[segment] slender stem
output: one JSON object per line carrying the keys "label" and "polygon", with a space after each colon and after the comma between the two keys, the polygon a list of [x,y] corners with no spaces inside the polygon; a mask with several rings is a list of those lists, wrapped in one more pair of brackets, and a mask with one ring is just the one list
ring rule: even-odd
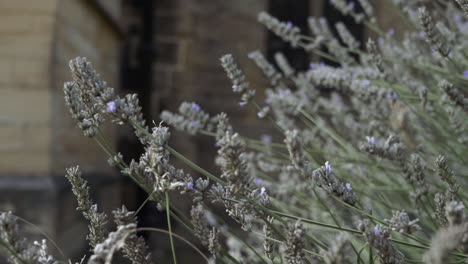
{"label": "slender stem", "polygon": [[171,225],[170,208],[169,194],[166,190],[165,194],[166,202],[166,211],[168,228],[170,240],[171,247],[173,259],[173,263],[176,264],[177,264],[177,260],[175,250],[173,239],[172,229]]}
{"label": "slender stem", "polygon": [[175,233],[169,232],[163,229],[146,227],[142,227],[144,228],[137,228],[136,231],[147,231],[163,233],[164,234],[168,234],[171,238],[172,240],[172,237],[175,237],[186,243],[188,245],[193,249],[209,263],[209,258],[199,249],[193,244],[189,241],[181,236]]}

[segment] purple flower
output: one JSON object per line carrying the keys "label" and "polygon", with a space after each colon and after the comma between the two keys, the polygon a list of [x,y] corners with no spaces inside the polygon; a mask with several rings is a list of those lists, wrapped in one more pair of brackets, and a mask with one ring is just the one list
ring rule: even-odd
{"label": "purple flower", "polygon": [[366,86],[366,87],[370,85],[370,80],[366,79],[363,80],[363,85]]}
{"label": "purple flower", "polygon": [[240,90],[240,89],[237,85],[233,85],[232,88],[233,92],[239,92]]}
{"label": "purple flower", "polygon": [[375,138],[370,136],[366,136],[366,139],[369,144],[374,145],[376,144],[376,142]]}
{"label": "purple flower", "polygon": [[384,38],[380,37],[378,39],[378,43],[381,47],[384,43]]}
{"label": "purple flower", "polygon": [[317,68],[317,64],[315,63],[310,63],[309,67],[311,67],[309,68],[313,70]]}
{"label": "purple flower", "polygon": [[261,187],[260,195],[266,195],[267,193],[266,192],[266,188],[265,187]]}
{"label": "purple flower", "polygon": [[192,109],[193,109],[198,112],[199,110],[200,112],[201,108],[197,103],[192,102],[191,105]]}
{"label": "purple flower", "polygon": [[288,95],[289,94],[289,90],[283,89],[283,88],[278,91],[278,95],[281,97],[284,97]]}
{"label": "purple flower", "polygon": [[422,40],[426,39],[425,38],[425,34],[424,31],[420,31],[418,34],[418,37]]}
{"label": "purple flower", "polygon": [[346,183],[345,186],[348,191],[352,191],[352,188],[350,183]]}
{"label": "purple flower", "polygon": [[289,20],[286,24],[286,26],[289,30],[290,29],[293,27],[293,23],[290,21]]}
{"label": "purple flower", "polygon": [[333,169],[330,163],[328,162],[330,161],[326,161],[325,164],[325,169],[328,174],[329,174],[333,173]]}
{"label": "purple flower", "polygon": [[241,102],[238,104],[242,107],[246,105],[248,103],[246,102]]}
{"label": "purple flower", "polygon": [[192,182],[188,182],[187,184],[187,188],[190,190],[193,190],[193,186],[194,187]]}
{"label": "purple flower", "polygon": [[115,102],[113,101],[109,101],[107,104],[107,111],[111,113],[115,113],[115,112],[117,108],[117,106]]}
{"label": "purple flower", "polygon": [[82,121],[83,126],[88,127],[90,127],[92,124],[91,120],[87,119],[89,118],[84,118]]}
{"label": "purple flower", "polygon": [[386,94],[386,98],[389,100],[394,99],[392,100],[397,100],[399,96],[398,95],[398,94],[392,91],[393,92],[389,92]]}
{"label": "purple flower", "polygon": [[381,234],[381,230],[379,226],[375,226],[374,229],[374,233],[376,236],[380,236]]}
{"label": "purple flower", "polygon": [[254,52],[250,52],[249,54],[248,52],[248,57],[249,59],[253,59],[255,57],[255,53]]}
{"label": "purple flower", "polygon": [[265,134],[261,135],[261,141],[264,143],[271,143],[272,141],[272,136],[270,135]]}
{"label": "purple flower", "polygon": [[192,127],[199,127],[201,125],[199,121],[193,120],[195,121],[191,121],[190,124]]}
{"label": "purple flower", "polygon": [[465,70],[463,74],[465,78],[468,78],[468,70]]}
{"label": "purple flower", "polygon": [[260,184],[261,186],[263,182],[262,179],[256,178],[254,181],[255,184],[259,186]]}

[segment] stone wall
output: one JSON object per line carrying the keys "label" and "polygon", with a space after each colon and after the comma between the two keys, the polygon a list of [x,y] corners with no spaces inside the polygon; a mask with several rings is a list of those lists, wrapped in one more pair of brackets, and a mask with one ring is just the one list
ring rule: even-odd
{"label": "stone wall", "polygon": [[0,174],[40,175],[47,174],[50,170],[50,161],[49,149],[51,138],[51,102],[49,70],[51,65],[50,61],[56,8],[56,0],[34,1],[24,1],[6,0],[0,2],[0,143]]}
{"label": "stone wall", "polygon": [[[0,210],[9,210],[39,226],[41,230],[52,236],[68,256],[75,258],[86,252],[86,223],[76,211],[76,201],[64,176],[66,167],[78,164],[83,168],[85,176],[90,182],[93,199],[99,203],[101,209],[109,212],[120,205],[120,185],[115,172],[107,166],[105,155],[91,139],[85,138],[76,126],[64,105],[62,88],[64,81],[70,79],[68,68],[68,60],[77,56],[85,56],[92,60],[97,69],[110,85],[118,88],[119,50],[120,34],[109,18],[119,17],[120,1],[107,2],[104,7],[95,1],[75,0],[36,0],[23,1],[5,0],[0,2]],[[40,235],[37,229],[29,225],[24,225],[25,233],[38,239]],[[109,127],[104,130],[109,136],[109,141],[115,145],[114,131]]]}
{"label": "stone wall", "polygon": [[[153,70],[154,81],[152,113],[156,116],[163,109],[169,109],[175,112],[182,101],[195,101],[211,114],[226,112],[238,129],[247,133],[257,130],[256,115],[252,108],[240,108],[238,96],[232,93],[231,84],[219,63],[219,58],[226,53],[232,53],[239,64],[248,76],[252,86],[259,90],[258,94],[262,94],[266,83],[255,66],[247,57],[247,53],[257,49],[265,51],[266,39],[266,30],[256,21],[257,13],[268,8],[266,0],[217,1],[171,0],[158,1],[155,10],[155,42],[156,56]],[[203,158],[207,152],[212,150],[212,139],[187,137],[183,135],[173,142],[196,161],[209,166],[213,161],[208,155],[209,161]]]}

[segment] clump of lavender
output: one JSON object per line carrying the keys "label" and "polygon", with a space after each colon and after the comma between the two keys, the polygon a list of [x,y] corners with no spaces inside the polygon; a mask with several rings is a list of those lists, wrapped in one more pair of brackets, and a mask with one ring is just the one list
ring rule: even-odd
{"label": "clump of lavender", "polygon": [[[260,122],[271,122],[272,129],[285,136],[284,142],[279,142],[274,131],[268,132],[269,136],[249,138],[233,128],[226,114],[209,114],[194,102],[182,103],[177,113],[163,112],[160,118],[173,128],[195,136],[211,136],[218,150],[215,161],[220,171],[208,172],[171,147],[170,128],[160,125],[148,128],[136,95],[119,96],[103,81],[85,58],[71,60],[72,80],[64,85],[65,101],[72,115],[86,136],[93,137],[109,155],[109,161],[149,194],[149,201],[166,210],[169,225],[173,219],[195,236],[218,263],[283,263],[400,263],[424,261],[430,263],[466,262],[468,249],[465,207],[468,196],[462,191],[467,183],[466,93],[464,89],[468,84],[468,33],[464,0],[427,2],[427,8],[417,1],[392,0],[395,9],[405,33],[396,35],[395,30],[380,27],[376,22],[373,2],[365,0],[351,1],[329,0],[336,9],[375,34],[375,41],[369,40],[366,51],[341,21],[335,24],[338,35],[334,34],[327,18],[311,17],[307,19],[311,37],[289,22],[283,22],[264,12],[259,13],[258,21],[293,47],[300,48],[314,55],[308,70],[295,69],[286,54],[276,53],[274,57],[278,69],[257,50],[248,55],[269,80],[264,102],[259,102],[244,73],[229,54],[221,57],[221,64],[233,85],[231,90],[241,95],[241,105],[255,106]],[[122,208],[114,214],[118,229],[107,236],[104,217],[90,200],[87,187],[76,169],[68,172],[80,209],[90,222],[90,236],[95,250],[89,263],[103,263],[119,248],[132,263],[149,263],[148,251],[142,239],[136,235],[136,215]],[[139,159],[128,163],[105,142],[101,126],[108,119],[119,125],[130,125],[143,145],[144,151]],[[190,217],[186,217],[178,204],[171,201],[168,193],[177,197],[187,195],[194,201]],[[2,241],[7,241],[13,256],[23,256],[23,247],[5,236],[12,228],[2,228]],[[30,251],[33,258],[51,262],[42,244]],[[189,166],[195,173],[194,177],[170,164],[173,157]],[[214,202],[222,206],[225,212],[214,218],[207,205]],[[3,222],[8,223],[12,220],[3,213]],[[172,246],[171,251],[175,257],[179,252]],[[363,219],[357,228],[351,223]],[[169,227],[169,238],[175,235]]]}

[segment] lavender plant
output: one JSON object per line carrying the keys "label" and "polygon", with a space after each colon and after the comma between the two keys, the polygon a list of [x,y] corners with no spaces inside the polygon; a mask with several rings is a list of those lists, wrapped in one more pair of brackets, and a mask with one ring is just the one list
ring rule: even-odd
{"label": "lavender plant", "polygon": [[[352,35],[343,23],[335,24],[339,36],[333,34],[326,18],[309,18],[310,36],[291,23],[281,21],[264,12],[258,15],[259,22],[292,46],[305,49],[312,57],[311,67],[303,72],[293,69],[284,54],[275,54],[275,64],[268,61],[259,50],[248,55],[269,80],[265,102],[258,102],[242,68],[229,53],[221,58],[221,64],[233,84],[232,90],[241,95],[240,105],[255,107],[258,112],[259,122],[270,122],[277,130],[272,134],[284,136],[284,141],[272,142],[272,135],[263,136],[261,140],[245,137],[231,125],[226,114],[210,115],[195,103],[182,103],[177,114],[165,110],[161,115],[162,123],[150,129],[142,114],[136,95],[119,96],[103,81],[85,58],[76,58],[69,63],[73,79],[64,86],[66,104],[84,135],[93,138],[110,158],[109,162],[147,192],[150,200],[166,210],[169,230],[151,230],[169,234],[174,264],[178,261],[172,238],[182,238],[171,231],[171,219],[178,222],[194,236],[211,256],[210,261],[201,250],[184,240],[208,261],[219,263],[436,263],[465,263],[468,259],[468,223],[464,213],[468,195],[463,190],[468,178],[468,137],[466,132],[468,71],[468,27],[466,0],[425,2],[392,0],[397,14],[407,26],[402,34],[386,33],[376,22],[371,1],[359,0],[360,7],[343,0],[331,0],[337,10],[363,24],[378,39],[369,39],[366,49]],[[109,263],[114,252],[121,250],[132,263],[153,263],[143,240],[137,236],[136,215],[124,208],[114,212],[117,230],[107,234],[105,217],[89,199],[88,190],[77,169],[73,168],[66,172],[78,201],[79,209],[90,223],[88,238],[93,250],[87,263]],[[218,149],[215,164],[219,166],[220,173],[210,172],[198,166],[170,146],[170,130],[165,124],[190,135],[212,137]],[[16,238],[17,232],[12,214],[2,213],[0,219],[1,246],[11,253],[11,263],[54,263],[44,244],[39,244],[40,250],[30,249],[27,254]],[[131,125],[145,150],[140,159],[129,164],[107,142],[100,128],[107,118],[117,125]],[[170,192],[188,196],[195,202],[188,217],[170,201]],[[181,161],[198,174],[192,176],[171,164],[171,156]],[[226,214],[213,217],[212,203],[225,208]],[[226,217],[232,218],[236,225],[226,225]]]}

